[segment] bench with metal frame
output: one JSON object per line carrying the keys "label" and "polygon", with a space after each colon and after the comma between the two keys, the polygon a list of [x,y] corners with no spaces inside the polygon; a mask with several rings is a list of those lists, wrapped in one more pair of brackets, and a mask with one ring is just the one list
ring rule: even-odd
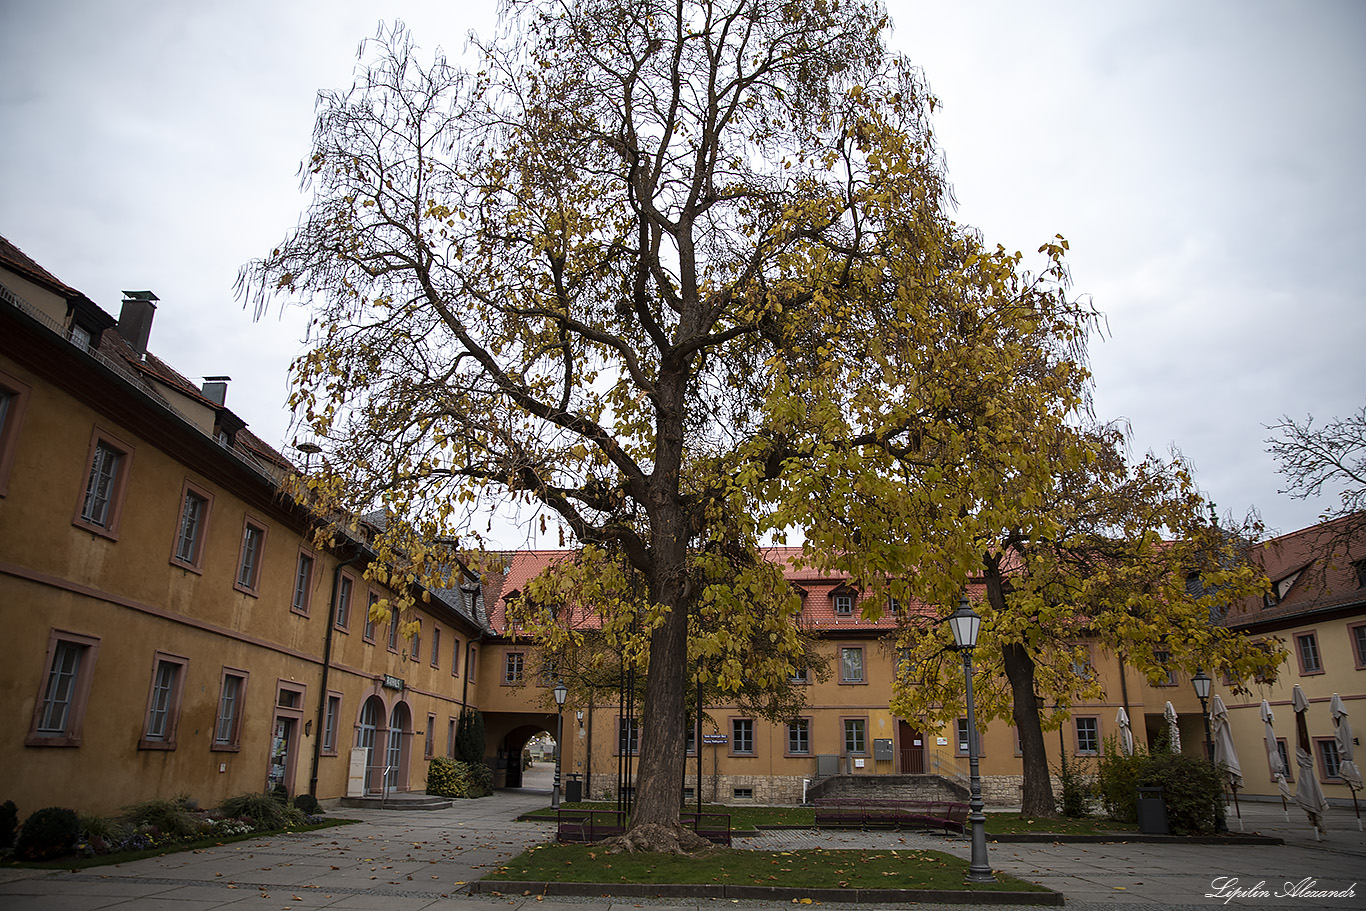
{"label": "bench with metal frame", "polygon": [[868,828],[927,829],[942,828],[945,833],[964,831],[969,810],[968,804],[954,801],[928,800],[900,798],[816,798],[815,803],[815,823],[818,828]]}

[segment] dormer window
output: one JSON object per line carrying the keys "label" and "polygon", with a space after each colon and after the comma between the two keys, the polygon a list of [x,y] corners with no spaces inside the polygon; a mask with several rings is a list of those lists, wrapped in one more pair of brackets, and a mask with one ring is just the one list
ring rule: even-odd
{"label": "dormer window", "polygon": [[835,613],[838,616],[848,616],[852,615],[853,598],[851,594],[847,593],[842,593],[834,595]]}
{"label": "dormer window", "polygon": [[90,331],[84,327],[78,324],[73,324],[70,333],[70,340],[75,346],[84,351],[90,350],[92,337]]}

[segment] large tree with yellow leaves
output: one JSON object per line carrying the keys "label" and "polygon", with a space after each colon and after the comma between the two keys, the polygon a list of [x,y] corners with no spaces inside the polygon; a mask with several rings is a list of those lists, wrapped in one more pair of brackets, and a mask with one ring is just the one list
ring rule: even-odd
{"label": "large tree with yellow leaves", "polygon": [[[1052,815],[1056,811],[1042,730],[1062,723],[1077,702],[1103,700],[1131,707],[1129,686],[1162,680],[1169,671],[1204,669],[1236,683],[1274,674],[1285,653],[1272,643],[1255,643],[1221,624],[1230,605],[1266,590],[1266,576],[1249,557],[1258,527],[1235,528],[1215,522],[1184,458],[1148,456],[1132,464],[1127,457],[1127,437],[1117,425],[1082,428],[1063,425],[1040,429],[1035,444],[1053,466],[1051,478],[1031,478],[1026,491],[1011,476],[999,478],[998,497],[1020,504],[1013,517],[982,540],[981,593],[976,607],[983,619],[975,666],[977,718],[1007,718],[1017,732],[1023,773],[1022,810],[1032,815]],[[893,705],[900,714],[948,723],[963,714],[962,665],[948,657],[949,633],[922,617],[910,616],[903,625],[899,640],[904,655]],[[1091,662],[1093,647],[1118,657],[1119,678],[1098,674]]]}
{"label": "large tree with yellow leaves", "polygon": [[401,29],[368,43],[355,87],[322,96],[304,181],[313,198],[303,220],[270,255],[244,268],[240,288],[261,308],[274,298],[303,303],[314,312],[309,350],[295,363],[293,405],[326,451],[322,469],[306,482],[319,509],[354,514],[383,507],[388,517],[376,549],[414,581],[430,581],[443,559],[432,542],[471,539],[470,511],[500,498],[539,505],[596,558],[619,562],[642,590],[617,600],[621,653],[647,672],[633,831],[657,847],[675,837],[684,761],[685,690],[697,667],[723,692],[784,681],[801,658],[797,599],[756,549],[764,535],[801,528],[811,561],[849,572],[866,591],[914,593],[949,609],[981,555],[979,542],[1024,504],[1005,503],[992,488],[1006,474],[1025,491],[1050,468],[1031,442],[1032,427],[1062,423],[1085,401],[1084,345],[1092,314],[1066,300],[1063,241],[1045,244],[1037,274],[948,217],[946,184],[928,122],[935,103],[916,69],[886,48],[887,17],[872,1],[563,0],[505,5],[503,41],[477,45],[473,68],[418,54]]}

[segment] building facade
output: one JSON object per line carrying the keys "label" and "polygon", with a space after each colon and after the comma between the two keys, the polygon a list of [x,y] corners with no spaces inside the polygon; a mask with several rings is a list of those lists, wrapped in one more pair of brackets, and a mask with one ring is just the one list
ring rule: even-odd
{"label": "building facade", "polygon": [[[1310,740],[1313,768],[1330,803],[1351,806],[1353,793],[1338,772],[1341,755],[1335,736],[1336,728],[1330,707],[1335,694],[1341,699],[1355,732],[1366,730],[1366,534],[1347,535],[1351,518],[1308,528],[1270,540],[1258,549],[1258,557],[1273,588],[1264,598],[1240,604],[1227,616],[1227,625],[1254,639],[1279,639],[1290,653],[1275,679],[1247,681],[1250,695],[1225,697],[1243,777],[1241,794],[1279,800],[1280,791],[1272,773],[1272,760],[1261,716],[1261,703],[1265,699],[1274,714],[1273,730],[1291,789],[1298,785],[1296,719],[1291,699],[1298,684],[1310,703],[1305,719]],[[1361,753],[1353,757],[1360,766]]]}
{"label": "building facade", "polygon": [[[449,588],[429,591],[402,617],[371,610],[397,593],[368,579],[365,529],[324,548],[314,545],[314,517],[281,492],[291,461],[256,436],[227,405],[228,378],[212,376],[197,386],[148,350],[158,301],[151,292],[127,292],[117,319],[0,238],[0,622],[11,644],[0,674],[0,698],[12,723],[0,731],[0,762],[21,815],[52,804],[103,814],[148,797],[187,793],[207,806],[235,794],[278,787],[324,799],[424,789],[428,759],[453,754],[456,719],[466,705],[484,714],[487,756],[500,787],[519,786],[526,743],[562,725],[561,766],[589,796],[611,798],[633,784],[640,727],[614,691],[575,697],[558,713],[533,646],[507,628],[505,604],[566,551],[523,551],[505,556],[505,571],[480,577],[462,568]],[[768,554],[786,567],[830,675],[796,678],[807,705],[796,717],[774,723],[727,705],[707,705],[700,745],[691,734],[683,797],[726,803],[797,804],[822,780],[932,776],[965,784],[968,766],[967,719],[937,727],[890,709],[897,664],[893,620],[865,620],[859,593],[842,580],[792,568],[790,550]],[[1317,769],[1330,800],[1351,800],[1337,771],[1329,700],[1337,693],[1352,712],[1366,705],[1366,554],[1359,548],[1330,560],[1326,527],[1275,539],[1261,550],[1275,595],[1232,610],[1226,622],[1249,636],[1284,638],[1292,657],[1275,680],[1247,682],[1253,696],[1233,696],[1231,681],[1215,681],[1229,709],[1248,796],[1275,796],[1258,708],[1265,697],[1276,712],[1277,735],[1293,758],[1292,685],[1305,689]],[[1060,731],[1045,736],[1052,768],[1065,756],[1092,769],[1123,708],[1141,745],[1164,738],[1170,701],[1186,750],[1199,750],[1205,736],[1200,705],[1184,674],[1151,685],[1102,648],[1091,648],[1090,663],[1106,696],[1074,707]],[[980,740],[984,793],[989,804],[1017,804],[1022,780],[1016,731],[1000,722],[984,726]]]}
{"label": "building facade", "polygon": [[[208,807],[231,795],[277,787],[329,800],[356,791],[372,793],[424,788],[426,757],[448,753],[460,707],[478,704],[470,670],[484,629],[479,581],[469,573],[402,617],[370,618],[368,608],[395,593],[368,580],[364,534],[328,548],[314,547],[312,517],[282,494],[280,481],[293,466],[225,406],[226,377],[195,385],[147,350],[157,299],[147,291],[128,294],[118,321],[0,238],[0,621],[10,645],[0,671],[0,696],[11,721],[0,733],[0,765],[22,814],[50,804],[106,813],[143,798],[187,793]],[[419,635],[404,639],[400,627],[419,621]],[[362,748],[364,769],[352,770],[354,748]]]}
{"label": "building facade", "polygon": [[[702,799],[722,803],[796,804],[820,783],[835,776],[889,779],[882,786],[915,789],[909,780],[890,781],[891,776],[939,776],[953,787],[967,785],[969,768],[967,718],[942,726],[899,716],[890,708],[898,661],[892,610],[873,622],[863,617],[864,597],[844,579],[794,567],[796,548],[771,548],[765,556],[781,565],[802,598],[802,623],[815,633],[815,646],[829,671],[825,680],[806,673],[792,682],[804,690],[805,707],[796,717],[775,723],[728,705],[705,705],[699,773],[696,735],[690,733],[684,796],[694,800],[700,778]],[[1156,685],[1124,666],[1117,656],[1093,644],[1088,652],[1092,671],[1103,680],[1104,698],[1074,706],[1065,724],[1045,737],[1050,767],[1056,770],[1064,756],[1093,774],[1107,737],[1118,737],[1120,708],[1128,715],[1136,742],[1148,748],[1167,737],[1166,705],[1171,702],[1186,749],[1199,749],[1204,737],[1200,704],[1186,675],[1174,671]],[[616,689],[587,700],[581,693],[564,705],[563,774],[579,776],[586,794],[612,800],[619,785],[633,787],[640,722],[629,719]],[[512,554],[497,598],[490,598],[491,639],[486,643],[501,692],[485,697],[488,708],[526,702],[552,713],[555,707],[534,646],[508,627],[506,603],[520,596],[529,580],[570,553],[541,549]],[[1018,805],[1023,781],[1019,743],[1013,725],[998,721],[980,727],[979,751],[984,800],[995,805]],[[508,731],[499,752],[515,756],[523,731]]]}

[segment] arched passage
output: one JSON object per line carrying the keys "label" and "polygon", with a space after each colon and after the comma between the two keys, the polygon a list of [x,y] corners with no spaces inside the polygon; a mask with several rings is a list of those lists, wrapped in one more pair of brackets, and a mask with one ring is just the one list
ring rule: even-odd
{"label": "arched passage", "polygon": [[[506,759],[506,779],[503,786],[510,788],[519,788],[524,786],[522,759],[523,753],[529,741],[542,734],[549,734],[552,739],[555,733],[553,728],[535,724],[521,724],[508,731],[500,744],[498,752],[500,761]],[[556,744],[557,752],[560,744]]]}

